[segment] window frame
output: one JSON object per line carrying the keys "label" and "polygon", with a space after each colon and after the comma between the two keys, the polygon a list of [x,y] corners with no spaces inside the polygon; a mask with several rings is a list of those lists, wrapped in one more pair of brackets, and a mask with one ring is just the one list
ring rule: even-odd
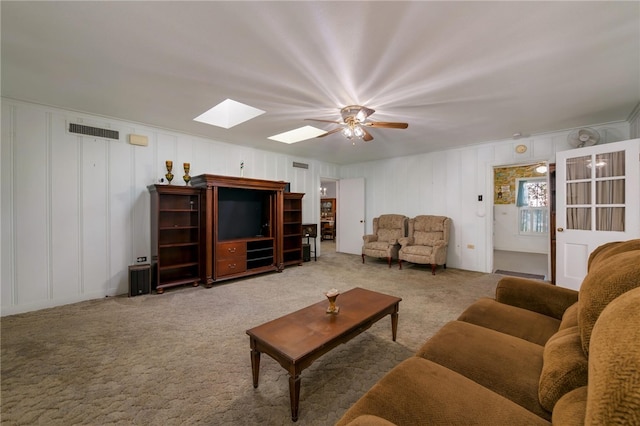
{"label": "window frame", "polygon": [[[549,220],[550,215],[549,212],[550,197],[549,190],[549,183],[547,177],[525,177],[521,178],[517,178],[515,182],[516,195],[515,202],[518,212],[517,217],[518,235],[526,236],[547,237],[549,234],[549,229],[550,225]],[[528,182],[544,183],[546,187],[545,190],[546,196],[545,205],[543,206],[520,205],[520,199],[524,184]],[[536,212],[544,212],[542,219],[544,222],[544,231],[525,231],[522,229],[533,228],[532,224],[534,223],[533,216],[541,214]],[[530,219],[525,228],[523,219],[528,216]]]}

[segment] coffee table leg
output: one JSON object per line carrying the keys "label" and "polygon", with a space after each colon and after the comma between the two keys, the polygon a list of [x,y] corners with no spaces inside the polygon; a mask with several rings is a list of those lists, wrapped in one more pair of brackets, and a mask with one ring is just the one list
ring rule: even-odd
{"label": "coffee table leg", "polygon": [[398,318],[398,305],[396,304],[394,312],[391,314],[392,330],[392,341],[396,341],[397,332]]}
{"label": "coffee table leg", "polygon": [[251,349],[251,359],[253,379],[253,387],[256,388],[258,387],[259,376],[260,358],[261,353],[255,349]]}
{"label": "coffee table leg", "polygon": [[300,390],[300,385],[301,379],[300,375],[290,375],[289,380],[290,399],[291,405],[291,417],[293,422],[296,422],[298,418],[298,413]]}

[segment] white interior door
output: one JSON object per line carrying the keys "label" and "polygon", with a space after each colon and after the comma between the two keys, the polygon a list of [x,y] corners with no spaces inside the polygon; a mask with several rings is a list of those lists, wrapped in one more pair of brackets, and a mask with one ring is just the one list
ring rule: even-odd
{"label": "white interior door", "polygon": [[587,272],[588,257],[593,250],[604,243],[615,241],[621,241],[640,237],[640,139],[632,140],[576,149],[556,153],[557,174],[556,178],[557,188],[556,241],[557,253],[556,257],[557,285],[578,290]]}
{"label": "white interior door", "polygon": [[365,209],[365,183],[364,178],[340,179],[338,186],[337,208],[338,212],[336,246],[336,251],[353,254],[361,254],[363,241],[362,239],[365,229],[364,215]]}

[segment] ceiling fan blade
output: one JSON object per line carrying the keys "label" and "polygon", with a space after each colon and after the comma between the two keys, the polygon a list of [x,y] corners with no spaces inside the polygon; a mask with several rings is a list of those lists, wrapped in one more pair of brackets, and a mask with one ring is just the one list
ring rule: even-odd
{"label": "ceiling fan blade", "polygon": [[308,118],[304,120],[311,121],[324,122],[338,124],[344,124],[343,122],[339,121],[332,120],[314,119]]}
{"label": "ceiling fan blade", "polygon": [[372,135],[365,129],[363,127],[362,131],[363,129],[364,134],[362,139],[366,142],[370,141],[374,139]]}
{"label": "ceiling fan blade", "polygon": [[316,137],[319,138],[324,137],[343,130],[341,129],[343,128],[339,127],[331,130],[325,133],[318,136]]}
{"label": "ceiling fan blade", "polygon": [[362,125],[375,128],[385,128],[404,129],[408,128],[408,123],[396,122],[376,122],[370,121],[362,124]]}

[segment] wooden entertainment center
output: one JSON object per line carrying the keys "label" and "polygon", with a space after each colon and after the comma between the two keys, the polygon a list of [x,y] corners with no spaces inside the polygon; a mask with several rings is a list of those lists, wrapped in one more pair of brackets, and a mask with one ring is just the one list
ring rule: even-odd
{"label": "wooden entertainment center", "polygon": [[[285,192],[287,182],[204,174],[191,178],[191,186],[153,185],[148,188],[152,196],[151,215],[152,265],[154,269],[156,292],[162,293],[165,287],[201,282],[208,288],[215,282],[271,271],[282,271],[285,265],[302,264],[302,199],[305,194]],[[165,279],[169,265],[178,263],[184,259],[189,261],[188,275],[170,280]],[[167,247],[167,239],[173,235],[180,236]],[[183,232],[187,237],[178,232],[188,226]],[[188,198],[180,199],[177,194]],[[183,253],[184,247],[189,253]]]}

